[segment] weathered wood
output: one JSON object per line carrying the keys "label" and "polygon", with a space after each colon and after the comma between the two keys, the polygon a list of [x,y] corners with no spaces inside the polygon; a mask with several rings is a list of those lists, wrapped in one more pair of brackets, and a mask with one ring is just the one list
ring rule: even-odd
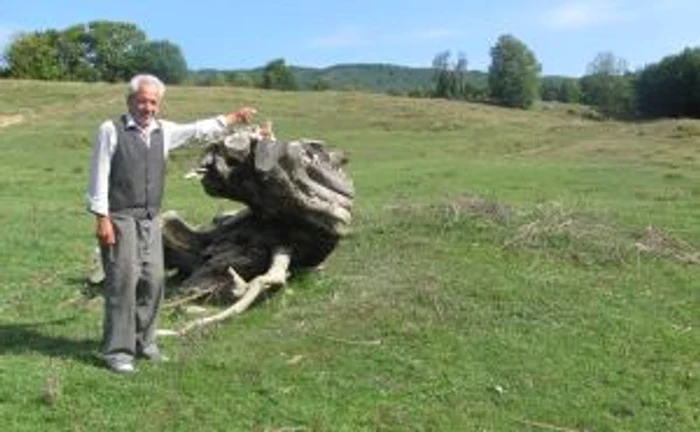
{"label": "weathered wood", "polygon": [[263,274],[255,277],[248,283],[244,281],[235,271],[231,270],[231,276],[236,282],[234,283],[235,289],[241,296],[233,305],[218,313],[207,317],[196,319],[184,325],[181,329],[177,331],[178,335],[183,336],[195,330],[221,322],[236,315],[241,314],[246,311],[261,294],[272,287],[285,285],[287,278],[287,272],[290,261],[290,253],[282,247],[274,252],[270,268]]}
{"label": "weathered wood", "polygon": [[[202,318],[184,328],[181,333],[216,322],[246,310],[268,286],[286,283],[286,271],[319,266],[349,231],[355,190],[351,179],[343,170],[349,159],[341,152],[328,150],[324,142],[313,140],[300,140],[288,142],[264,140],[257,129],[249,128],[230,132],[205,145],[204,153],[196,172],[206,193],[212,197],[233,200],[244,204],[248,207],[236,213],[216,215],[208,226],[192,227],[173,212],[163,214],[163,237],[166,268],[177,269],[182,281],[178,289],[185,293],[205,291],[235,305],[213,317]],[[283,281],[279,278],[280,259],[284,264],[285,274]]]}

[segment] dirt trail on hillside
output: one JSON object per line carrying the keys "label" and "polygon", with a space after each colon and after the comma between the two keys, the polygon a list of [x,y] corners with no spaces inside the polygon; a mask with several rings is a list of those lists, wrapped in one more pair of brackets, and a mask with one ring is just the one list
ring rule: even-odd
{"label": "dirt trail on hillside", "polygon": [[24,115],[20,114],[4,115],[0,113],[0,128],[3,128],[21,123],[25,121]]}
{"label": "dirt trail on hillside", "polygon": [[37,109],[20,109],[25,114],[0,114],[0,129],[20,124],[31,119],[38,117],[44,118],[75,114],[81,112],[87,111],[95,107],[113,104],[122,101],[122,98],[113,98],[105,101],[97,101],[90,100],[80,101],[77,103],[69,105],[64,104],[54,105],[50,105]]}

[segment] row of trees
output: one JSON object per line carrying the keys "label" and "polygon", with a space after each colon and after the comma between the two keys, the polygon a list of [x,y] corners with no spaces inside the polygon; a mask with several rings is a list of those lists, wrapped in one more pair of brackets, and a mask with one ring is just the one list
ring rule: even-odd
{"label": "row of trees", "polygon": [[659,62],[648,66],[633,78],[636,91],[636,105],[640,115],[647,117],[659,117],[663,116],[680,117],[700,117],[700,48],[688,48],[678,54],[665,57]]}
{"label": "row of trees", "polygon": [[600,54],[590,63],[586,75],[579,80],[582,95],[581,102],[595,107],[605,116],[619,118],[700,117],[700,48],[688,48],[677,54],[670,55],[637,71],[631,71],[626,61],[609,52]]}
{"label": "row of trees", "polygon": [[[432,90],[416,89],[410,95],[490,102],[510,107],[529,109],[538,99],[587,104],[597,108],[605,116],[622,118],[641,117],[700,117],[700,47],[669,56],[636,72],[632,72],[625,61],[610,53],[601,53],[591,63],[582,78],[554,77],[541,77],[541,66],[532,50],[523,42],[511,35],[501,35],[490,51],[491,60],[486,79],[479,82],[468,68],[467,57],[461,52],[453,62],[449,51],[439,53],[433,60]],[[94,21],[60,30],[52,29],[21,34],[10,43],[4,54],[5,69],[0,71],[0,76],[29,79],[116,82],[126,80],[136,73],[145,72],[156,74],[169,84],[254,86],[269,89],[296,90],[301,87],[295,74],[303,72],[298,68],[293,71],[282,58],[273,60],[262,68],[251,73],[228,71],[203,71],[191,73],[179,46],[167,40],[149,40],[144,31],[129,22]],[[330,88],[332,83],[319,76],[304,82],[304,88],[323,90]]]}
{"label": "row of trees", "polygon": [[475,90],[465,78],[467,74],[467,61],[463,53],[459,55],[457,62],[451,64],[449,51],[436,54],[433,64],[435,71],[431,96],[450,99],[487,100],[507,107],[530,108],[537,99],[570,103],[582,103],[595,107],[604,116],[618,118],[700,117],[700,48],[688,48],[678,54],[667,56],[657,63],[651,64],[636,72],[631,71],[626,61],[609,52],[600,53],[589,65],[585,74],[582,78],[559,77],[540,77],[541,67],[534,54],[524,43],[511,35],[503,35],[491,49],[491,63],[488,73],[488,88],[483,91]]}
{"label": "row of trees", "polygon": [[567,103],[581,103],[583,99],[583,92],[580,84],[579,79],[570,77],[550,76],[542,77],[540,91],[540,98],[544,101],[557,101]]}
{"label": "row of trees", "polygon": [[435,72],[433,77],[434,83],[434,89],[431,95],[439,98],[463,100],[477,100],[482,99],[486,96],[483,91],[472,84],[469,77],[467,67],[467,60],[464,53],[459,52],[456,62],[451,62],[451,54],[448,50],[435,55],[432,66]]}
{"label": "row of trees", "polygon": [[467,59],[463,53],[459,53],[456,62],[451,62],[451,53],[447,51],[437,54],[433,61],[433,68],[435,72],[433,79],[434,86],[430,96],[449,99],[479,101],[489,100],[505,106],[523,108],[529,108],[539,97],[541,67],[532,51],[521,41],[510,35],[505,35],[500,37],[498,41],[491,49],[491,64],[489,68],[486,88],[480,88],[473,85],[470,81],[467,69]]}
{"label": "row of trees", "polygon": [[[670,56],[637,72],[631,72],[626,61],[609,52],[600,53],[589,65],[585,75],[580,78],[548,76],[541,77],[541,66],[532,50],[512,35],[503,35],[491,49],[492,61],[483,84],[479,78],[483,73],[469,71],[466,55],[459,52],[455,61],[448,50],[437,54],[433,61],[433,88],[428,91],[417,89],[408,93],[413,96],[475,101],[487,101],[510,107],[529,108],[538,100],[586,104],[597,108],[602,115],[615,118],[658,117],[700,117],[700,49],[686,49],[682,53]],[[296,90],[300,88],[294,74],[281,58],[272,61],[255,74],[217,72],[218,82],[207,84],[218,85],[255,86],[268,89]],[[314,90],[325,90],[331,88],[331,83],[318,76],[305,87]]]}
{"label": "row of trees", "polygon": [[253,86],[286,90],[294,90],[298,87],[293,74],[282,59],[276,59],[267,64],[259,73],[251,74],[236,72],[206,71],[190,74],[186,61],[179,46],[167,40],[149,40],[145,32],[132,23],[107,21],[95,21],[85,24],[76,25],[62,30],[52,29],[19,34],[8,46],[4,54],[6,69],[2,71],[2,76],[25,79],[80,81],[93,82],[97,81],[118,82],[127,80],[136,73],[153,73],[169,84],[176,84]]}
{"label": "row of trees", "polygon": [[282,90],[298,90],[299,88],[296,78],[290,68],[286,65],[285,60],[280,58],[272,60],[261,69],[257,71],[251,72],[211,70],[201,70],[190,73],[184,84],[199,86],[220,86],[253,87]]}
{"label": "row of trees", "polygon": [[188,72],[187,63],[178,45],[166,40],[149,41],[145,33],[135,25],[128,23],[105,21],[95,21],[85,24],[76,25],[60,31],[53,29],[20,34],[10,43],[3,57],[7,67],[3,74],[9,77],[48,80],[97,81],[117,82],[126,80],[136,72],[148,72],[156,74],[168,83],[178,83],[184,80]]}

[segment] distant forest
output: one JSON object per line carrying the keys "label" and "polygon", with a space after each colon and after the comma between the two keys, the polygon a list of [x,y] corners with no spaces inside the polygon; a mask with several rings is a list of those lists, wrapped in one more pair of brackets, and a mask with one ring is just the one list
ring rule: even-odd
{"label": "distant forest", "polygon": [[[397,94],[407,94],[414,91],[429,92],[434,86],[435,68],[421,68],[387,64],[369,64],[340,64],[325,68],[302,67],[289,65],[288,69],[293,75],[299,90],[318,90],[318,86],[323,86],[327,89],[342,90],[353,90]],[[221,81],[232,81],[241,80],[241,85],[248,81],[251,85],[260,80],[265,68],[261,67],[254,69],[222,70],[208,69],[190,71],[190,80],[193,84]],[[468,71],[466,75],[469,82],[475,87],[485,91],[488,87],[488,73],[480,71]]]}
{"label": "distant forest", "polygon": [[287,65],[284,58],[273,59],[260,68],[249,70],[191,70],[179,46],[169,40],[151,40],[145,32],[130,22],[95,21],[64,28],[18,34],[7,47],[0,62],[0,78],[53,80],[57,81],[122,82],[137,73],[153,73],[167,83],[184,85],[253,87],[286,91],[305,90],[321,91],[329,89],[386,93],[414,97],[425,97],[497,104],[506,107],[529,109],[539,100],[583,104],[594,107],[602,118],[632,119],[670,117],[700,117],[700,47],[689,47],[638,70],[631,70],[626,61],[610,52],[601,52],[589,63],[586,73],[580,77],[544,76],[535,52],[522,41],[510,34],[501,35],[490,49],[491,62],[486,72],[469,70],[466,53],[459,52],[454,58],[449,50],[437,53],[432,60],[432,67],[418,68],[387,64],[346,64],[323,68],[312,68]]}

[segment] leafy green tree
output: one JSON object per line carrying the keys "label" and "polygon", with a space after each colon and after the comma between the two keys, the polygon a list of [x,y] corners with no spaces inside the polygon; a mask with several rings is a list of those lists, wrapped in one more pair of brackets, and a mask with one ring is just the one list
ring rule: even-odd
{"label": "leafy green tree", "polygon": [[53,29],[21,35],[10,44],[6,51],[5,57],[11,76],[19,78],[29,78],[49,80],[119,81],[128,79],[132,71],[133,55],[136,47],[146,43],[146,34],[133,24],[107,21],[95,21],[87,24],[76,25],[60,31]]}
{"label": "leafy green tree", "polygon": [[626,60],[616,57],[612,52],[604,52],[598,54],[588,67],[587,74],[581,78],[580,83],[584,103],[593,106],[602,114],[609,117],[626,118],[634,115],[635,109],[634,75],[629,71]]}
{"label": "leafy green tree", "polygon": [[436,54],[432,64],[434,72],[433,78],[434,88],[434,96],[439,98],[452,99],[460,99],[464,100],[471,99],[475,91],[475,89],[469,81],[467,66],[468,64],[467,59],[464,53],[459,53],[456,62],[452,63],[450,50]]}
{"label": "leafy green tree", "polygon": [[294,75],[286,65],[284,59],[276,59],[269,62],[263,69],[261,87],[266,89],[289,90],[297,90],[298,86]]}
{"label": "leafy green tree", "polygon": [[187,76],[188,70],[186,61],[179,46],[166,40],[144,43],[134,48],[131,63],[131,68],[134,73],[150,73],[157,76],[166,83],[171,84],[178,84],[183,82]]}
{"label": "leafy green tree", "polygon": [[544,76],[541,81],[541,99],[545,101],[557,101],[565,103],[579,103],[581,100],[581,91],[578,79],[564,76]]}
{"label": "leafy green tree", "polygon": [[87,24],[86,29],[86,35],[84,40],[86,57],[99,73],[100,79],[111,82],[123,81],[130,78],[133,68],[133,56],[136,49],[143,46],[147,41],[146,34],[134,24],[123,22],[101,21],[94,21]]}
{"label": "leafy green tree", "polygon": [[563,80],[560,86],[558,98],[559,101],[567,103],[580,103],[582,99],[582,91],[578,80],[573,78],[568,78]]}
{"label": "leafy green tree", "polygon": [[491,64],[489,68],[489,93],[492,100],[502,105],[510,107],[530,108],[538,97],[539,93],[541,67],[532,51],[522,42],[511,35],[502,35],[491,49]]}
{"label": "leafy green tree", "polygon": [[451,75],[450,58],[452,54],[448,51],[443,51],[435,56],[432,66],[435,71],[434,78],[435,88],[434,93],[435,97],[442,98],[451,99],[454,95],[453,81]]}
{"label": "leafy green tree", "polygon": [[26,33],[18,35],[6,49],[4,56],[8,69],[8,76],[15,78],[50,80],[56,80],[61,79],[64,74],[58,59],[58,54],[56,46],[56,42],[59,36],[58,32],[49,30],[51,31]]}
{"label": "leafy green tree", "polygon": [[561,87],[561,83],[559,79],[555,79],[550,77],[546,77],[542,79],[540,90],[540,96],[543,101],[555,101],[559,100],[559,95]]}
{"label": "leafy green tree", "polygon": [[62,69],[63,79],[77,81],[97,81],[101,79],[101,73],[96,68],[91,60],[91,56],[88,50],[88,43],[89,37],[87,25],[75,25],[61,31],[56,43],[58,59]]}
{"label": "leafy green tree", "polygon": [[687,48],[678,54],[667,56],[657,63],[648,66],[642,70],[636,83],[636,91],[638,107],[641,115],[645,117],[689,117],[700,118],[700,48]]}

